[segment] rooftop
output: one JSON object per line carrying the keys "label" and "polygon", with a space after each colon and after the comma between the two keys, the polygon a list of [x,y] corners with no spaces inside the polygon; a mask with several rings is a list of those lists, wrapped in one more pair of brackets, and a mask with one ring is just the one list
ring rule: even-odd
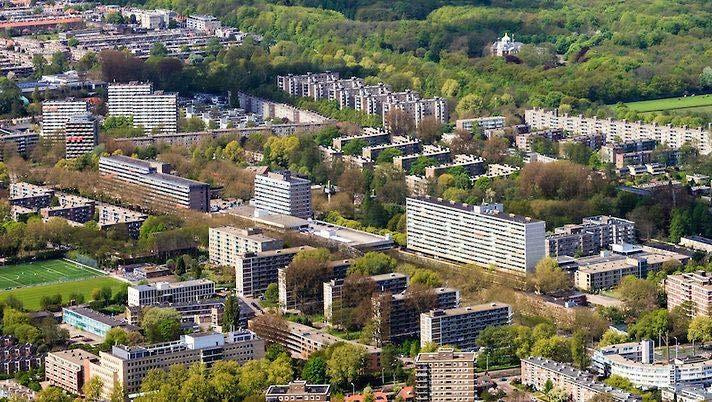
{"label": "rooftop", "polygon": [[80,349],[68,349],[64,350],[53,352],[51,354],[65,360],[78,365],[82,365],[84,360],[95,360],[99,357],[87,351]]}
{"label": "rooftop", "polygon": [[505,308],[510,308],[509,304],[497,303],[486,303],[472,306],[468,306],[449,309],[439,310],[432,310],[426,313],[424,313],[431,317],[438,316],[454,316],[477,312],[481,312]]}
{"label": "rooftop", "polygon": [[71,307],[66,307],[62,309],[66,311],[71,311],[75,313],[88,318],[102,323],[112,327],[131,327],[131,329],[139,330],[139,329],[123,321],[107,315],[103,314],[91,309],[81,306],[75,306]]}
{"label": "rooftop", "polygon": [[444,361],[461,361],[474,363],[476,360],[476,353],[472,352],[457,352],[450,348],[440,348],[438,351],[430,353],[419,353],[415,360],[415,363],[424,363]]}
{"label": "rooftop", "polygon": [[408,200],[414,200],[438,205],[463,211],[470,212],[474,215],[485,215],[494,217],[500,219],[518,223],[526,223],[524,224],[543,222],[529,217],[501,212],[500,212],[495,209],[502,204],[483,204],[479,206],[451,201],[440,198],[436,198],[428,196],[423,196],[419,197],[409,197]]}

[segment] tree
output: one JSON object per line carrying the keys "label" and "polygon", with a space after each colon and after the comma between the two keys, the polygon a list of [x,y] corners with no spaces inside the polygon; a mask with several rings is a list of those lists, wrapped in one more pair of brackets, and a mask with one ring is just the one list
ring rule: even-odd
{"label": "tree", "polygon": [[85,382],[82,388],[82,391],[86,400],[91,401],[97,401],[101,400],[101,395],[104,383],[100,377],[96,376],[97,377],[92,377],[89,381]]}
{"label": "tree", "polygon": [[389,128],[393,135],[402,136],[406,136],[412,133],[415,129],[415,123],[412,117],[405,111],[398,109],[393,109],[386,113],[385,118],[385,125]]}
{"label": "tree", "polygon": [[658,286],[653,282],[637,278],[634,276],[630,275],[623,278],[616,290],[616,292],[621,300],[625,303],[627,312],[632,316],[639,316],[644,312],[652,310],[658,306],[659,290]]}
{"label": "tree", "polygon": [[553,336],[551,337],[543,338],[536,341],[532,347],[531,354],[535,356],[540,356],[560,362],[572,362],[572,348],[569,342],[566,338],[559,336]]}
{"label": "tree", "polygon": [[639,340],[644,339],[655,339],[662,334],[663,336],[669,329],[668,311],[665,309],[659,309],[645,313],[639,317],[637,321],[628,329],[631,336]]}
{"label": "tree", "polygon": [[699,79],[700,85],[703,87],[708,88],[712,88],[712,67],[708,66],[706,66],[700,74]]}
{"label": "tree", "polygon": [[481,95],[472,93],[461,98],[456,107],[456,112],[460,118],[465,118],[479,116],[482,112],[484,108],[484,100]]}
{"label": "tree", "polygon": [[181,332],[180,321],[182,316],[175,309],[167,308],[150,307],[145,310],[141,322],[141,326],[148,342],[153,343],[167,342],[177,340]]}
{"label": "tree", "polygon": [[60,311],[62,306],[62,294],[57,294],[52,296],[46,295],[41,297],[40,302],[41,308],[44,310],[54,312]]}
{"label": "tree", "polygon": [[168,55],[168,50],[165,45],[161,42],[155,42],[151,48],[150,53],[151,56],[158,57],[164,57]]}
{"label": "tree", "polygon": [[602,347],[622,343],[629,341],[629,336],[622,332],[612,329],[608,329],[603,335],[599,343],[599,347]]}
{"label": "tree", "polygon": [[696,316],[690,323],[687,335],[687,338],[691,341],[695,341],[704,343],[712,341],[712,317],[702,316]]}
{"label": "tree", "polygon": [[420,139],[423,143],[427,144],[431,144],[437,142],[442,135],[442,125],[434,116],[430,116],[423,119],[420,123],[416,129],[416,138]]}
{"label": "tree", "polygon": [[585,334],[580,329],[574,332],[573,336],[570,341],[571,355],[573,361],[581,370],[585,370],[588,366],[590,360],[587,353],[586,342],[586,338]]}
{"label": "tree", "polygon": [[240,304],[238,299],[234,294],[229,294],[225,299],[223,320],[222,321],[222,327],[230,331],[233,331],[241,327],[240,322]]}
{"label": "tree", "polygon": [[412,275],[410,279],[410,284],[422,284],[426,286],[434,288],[439,287],[442,283],[440,276],[436,272],[426,269],[417,269]]}
{"label": "tree", "polygon": [[347,142],[340,150],[346,155],[361,155],[363,148],[368,145],[364,140],[360,139],[355,139]]}
{"label": "tree", "polygon": [[287,292],[290,293],[295,304],[294,308],[298,309],[307,314],[317,312],[321,306],[318,302],[322,298],[323,289],[322,282],[324,278],[331,276],[333,268],[327,264],[331,255],[328,250],[323,248],[303,250],[297,253],[291,263],[285,268],[285,272]]}
{"label": "tree", "polygon": [[358,380],[363,373],[366,360],[366,352],[365,347],[353,344],[344,343],[334,345],[330,351],[327,363],[327,373],[334,384],[345,385]]}
{"label": "tree", "polygon": [[574,314],[573,329],[581,331],[587,342],[593,342],[599,340],[604,333],[609,328],[610,324],[609,321],[602,317],[598,312],[584,308],[576,309]]}
{"label": "tree", "polygon": [[110,395],[109,401],[112,402],[124,402],[125,400],[124,392],[122,383],[119,381],[115,381],[111,392]]}
{"label": "tree", "polygon": [[375,275],[392,272],[397,263],[395,259],[383,253],[377,252],[367,252],[365,255],[354,260],[351,266],[348,270],[349,275],[357,273],[367,276]]}
{"label": "tree", "polygon": [[53,386],[48,387],[43,389],[37,394],[36,402],[70,402],[74,399],[67,394],[61,389]]}
{"label": "tree", "polygon": [[687,234],[690,224],[688,220],[689,218],[688,214],[684,211],[680,209],[673,209],[671,216],[669,230],[669,238],[670,242],[675,243],[679,243],[680,239]]}
{"label": "tree", "polygon": [[327,366],[326,362],[322,356],[318,354],[312,354],[305,364],[301,374],[301,378],[309,383],[316,384],[323,384],[328,382],[327,373]]}
{"label": "tree", "polygon": [[559,267],[557,261],[550,257],[545,257],[537,263],[532,280],[537,291],[543,294],[551,294],[570,289],[571,287],[571,282],[568,274]]}
{"label": "tree", "polygon": [[392,163],[394,158],[402,155],[402,153],[399,149],[393,148],[387,148],[378,154],[376,159],[376,163],[381,164],[388,164]]}
{"label": "tree", "polygon": [[279,288],[277,283],[270,283],[267,287],[267,288],[264,295],[265,301],[271,304],[275,304],[278,303],[279,299]]}
{"label": "tree", "polygon": [[120,327],[115,327],[106,332],[104,342],[104,346],[108,348],[115,345],[129,345],[129,337],[127,331]]}

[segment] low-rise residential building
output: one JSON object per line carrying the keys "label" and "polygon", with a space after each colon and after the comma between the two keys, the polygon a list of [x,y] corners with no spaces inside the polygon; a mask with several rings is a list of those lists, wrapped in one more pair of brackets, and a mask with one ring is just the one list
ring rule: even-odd
{"label": "low-rise residential building", "polygon": [[514,41],[513,37],[511,37],[506,33],[491,45],[490,50],[493,55],[501,57],[510,55],[514,55],[518,54],[524,43],[515,41]]}
{"label": "low-rise residential building", "polygon": [[420,158],[427,158],[434,161],[438,164],[442,164],[450,162],[452,158],[450,149],[449,148],[432,145],[424,145],[421,153],[396,156],[393,160],[394,166],[407,172],[411,171],[411,166]]}
{"label": "low-rise residential building", "polygon": [[[171,303],[166,302],[164,303],[154,304],[153,307],[175,309],[181,316],[181,323],[185,328],[204,329],[204,330],[221,327],[224,310],[225,298],[211,298],[185,302]],[[240,308],[240,316],[239,323],[241,328],[246,328],[248,320],[255,316],[254,310],[242,299],[238,297],[238,301]],[[126,321],[131,324],[136,325],[140,323],[143,312],[143,308],[139,306],[127,306],[125,310]]]}
{"label": "low-rise residential building", "polygon": [[661,397],[663,401],[670,402],[701,402],[712,401],[712,393],[703,387],[699,386],[684,386],[682,387],[668,387],[661,390]]}
{"label": "low-rise residential building", "polygon": [[22,157],[28,157],[39,141],[40,137],[38,133],[27,130],[28,131],[17,131],[0,128],[0,161],[3,161],[5,157],[5,152],[11,154],[15,152]]}
{"label": "low-rise residential building", "polygon": [[388,143],[390,140],[390,133],[382,128],[364,127],[361,133],[350,136],[343,136],[332,139],[332,147],[338,150],[342,150],[347,144],[353,141],[363,141],[368,146],[378,145]]}
{"label": "low-rise residential building", "polygon": [[129,395],[140,391],[141,381],[150,370],[157,369],[167,370],[170,366],[179,365],[188,366],[195,363],[201,363],[209,367],[216,361],[225,360],[233,360],[241,364],[264,357],[265,349],[265,342],[250,331],[245,330],[236,332],[218,333],[210,332],[184,335],[177,341],[141,346],[133,346],[115,345],[110,352],[100,352],[99,362],[90,364],[90,378],[99,377],[103,383],[102,397],[108,398],[117,384],[121,384],[124,394]]}
{"label": "low-rise residential building", "polygon": [[696,271],[698,272],[685,273],[668,276],[665,280],[665,291],[667,295],[667,307],[671,310],[679,306],[685,307],[690,316],[703,316],[707,317],[712,315],[712,274],[705,271]]}
{"label": "low-rise residential building", "polygon": [[28,371],[40,367],[44,364],[44,354],[38,353],[36,345],[27,343],[21,345],[13,336],[0,336],[0,374],[11,376],[20,371]]}
{"label": "low-rise residential building", "polygon": [[473,263],[485,266],[491,266],[523,274],[532,272],[537,262],[545,256],[545,223],[528,217],[505,213],[502,204],[493,204],[471,205],[427,197],[410,197],[406,201],[408,248],[419,253],[464,263]]}
{"label": "low-rise residential building", "polygon": [[596,381],[593,375],[575,368],[567,363],[562,363],[536,356],[527,358],[521,360],[521,380],[522,384],[533,388],[539,391],[543,391],[549,382],[556,389],[563,390],[573,402],[588,402],[597,395],[604,394],[610,395],[617,402],[626,402],[641,401],[640,397],[606,385]]}
{"label": "low-rise residential building", "polygon": [[595,291],[612,288],[618,285],[623,277],[631,275],[641,278],[646,278],[649,272],[658,271],[666,261],[675,260],[683,264],[689,260],[689,256],[669,251],[647,247],[640,247],[627,244],[613,244],[612,253],[604,252],[599,256],[584,258],[577,260],[578,269],[574,276],[575,286],[579,289],[587,291]]}
{"label": "low-rise residential building", "polygon": [[555,229],[554,234],[546,236],[546,246],[547,254],[552,257],[567,256],[588,256],[596,254],[603,250],[608,249],[611,245],[625,243],[632,244],[636,243],[636,234],[635,223],[629,220],[604,215],[584,218],[581,224],[569,224]]}
{"label": "low-rise residential building", "polygon": [[47,187],[39,186],[24,182],[10,183],[9,204],[14,207],[15,206],[26,208],[37,211],[41,208],[47,207],[51,204],[54,194],[54,190]]}
{"label": "low-rise residential building", "polygon": [[54,194],[59,205],[45,207],[40,210],[41,217],[46,220],[53,217],[63,218],[71,222],[82,224],[94,219],[95,207],[96,201],[83,197],[61,193]]}
{"label": "low-rise residential building", "polygon": [[654,344],[652,340],[647,339],[640,342],[633,342],[611,345],[597,349],[592,356],[592,366],[599,374],[605,376],[616,375],[628,379],[634,386],[645,389],[655,388],[662,389],[669,387],[674,387],[695,385],[706,387],[712,384],[712,360],[701,356],[690,356],[682,358],[676,358],[664,361],[655,361]]}
{"label": "low-rise residential building", "polygon": [[438,402],[473,401],[477,399],[476,384],[476,363],[477,357],[475,353],[469,352],[456,352],[450,348],[440,348],[437,352],[429,353],[419,353],[415,360],[415,402]]}
{"label": "low-rise residential building", "polygon": [[88,332],[101,337],[105,337],[107,332],[114,327],[123,328],[128,331],[138,331],[139,328],[129,324],[123,320],[103,314],[88,308],[80,306],[73,306],[71,307],[66,307],[62,309],[62,322],[80,330]]}
{"label": "low-rise residential building", "polygon": [[88,361],[98,362],[99,357],[94,354],[81,349],[69,349],[55,352],[50,352],[45,359],[45,375],[46,379],[50,385],[60,388],[72,394],[79,395],[83,395],[83,387],[85,383],[89,381],[89,376]]}
{"label": "low-rise residential building", "polygon": [[362,156],[370,160],[375,161],[377,160],[380,153],[388,149],[394,149],[398,151],[403,155],[408,155],[418,153],[422,150],[422,145],[419,139],[411,137],[401,136],[393,136],[390,142],[371,146],[367,146],[362,149]]}
{"label": "low-rise residential building", "polygon": [[267,389],[265,397],[266,402],[299,401],[329,401],[330,395],[330,384],[307,384],[307,382],[298,380],[285,385],[272,385]]}
{"label": "low-rise residential building", "polygon": [[269,284],[278,282],[278,270],[289,265],[297,253],[304,250],[312,249],[312,247],[306,246],[266,251],[255,253],[247,253],[238,257],[235,265],[236,275],[236,289],[238,293],[245,296],[254,297],[263,294]]}
{"label": "low-rise residential building", "polygon": [[164,282],[160,282],[152,284],[140,285],[133,285],[128,287],[128,306],[149,306],[162,303],[178,303],[210,298],[215,294],[215,283],[206,279],[197,279],[181,282],[172,283]]}
{"label": "low-rise residential building", "polygon": [[462,167],[469,176],[474,177],[481,175],[485,172],[484,162],[485,162],[483,158],[470,155],[458,154],[460,155],[455,155],[451,162],[448,162],[433,166],[429,166],[425,168],[425,177],[429,179],[435,179],[452,168]]}
{"label": "low-rise residential building", "polygon": [[252,200],[252,205],[256,208],[274,213],[283,214],[307,219],[312,217],[311,184],[309,180],[294,176],[290,171],[283,171],[281,172],[270,172],[265,175],[256,175],[254,183],[254,196]]}
{"label": "low-rise residential building", "polygon": [[98,224],[100,229],[104,230],[122,225],[125,226],[128,236],[133,239],[138,239],[140,233],[140,229],[143,223],[148,217],[146,214],[121,207],[105,204],[96,205],[96,210],[98,213]]}
{"label": "low-rise residential building", "polygon": [[712,239],[700,236],[683,236],[680,241],[680,246],[691,248],[691,249],[708,253],[712,253]]}
{"label": "low-rise residential building", "polygon": [[464,131],[471,132],[475,126],[477,126],[483,129],[496,129],[505,127],[505,116],[492,116],[490,117],[483,117],[467,119],[460,119],[456,120],[455,125],[455,129]]}
{"label": "low-rise residential building", "polygon": [[277,250],[282,248],[284,243],[282,240],[274,239],[263,234],[262,230],[258,228],[250,228],[244,229],[228,226],[213,228],[209,228],[209,250],[210,262],[213,264],[227,266],[235,266],[239,257],[244,254],[249,253],[258,253],[266,251]]}
{"label": "low-rise residential building", "polygon": [[434,310],[420,314],[420,345],[424,346],[431,342],[441,346],[455,347],[459,350],[468,351],[473,351],[477,348],[476,340],[481,330],[491,326],[511,325],[512,311],[510,305],[498,303],[490,303],[478,305],[448,309]]}

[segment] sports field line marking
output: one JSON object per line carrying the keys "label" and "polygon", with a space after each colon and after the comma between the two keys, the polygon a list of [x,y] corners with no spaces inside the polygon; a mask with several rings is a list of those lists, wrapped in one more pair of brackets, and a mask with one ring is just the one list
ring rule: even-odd
{"label": "sports field line marking", "polygon": [[0,279],[1,278],[14,283],[19,285],[20,286],[25,286],[25,285],[10,278],[8,278],[2,275],[0,275]]}
{"label": "sports field line marking", "polygon": [[87,265],[70,259],[64,258],[62,260],[80,267],[86,268],[87,269],[98,273],[102,275],[106,275],[106,272],[103,271]]}

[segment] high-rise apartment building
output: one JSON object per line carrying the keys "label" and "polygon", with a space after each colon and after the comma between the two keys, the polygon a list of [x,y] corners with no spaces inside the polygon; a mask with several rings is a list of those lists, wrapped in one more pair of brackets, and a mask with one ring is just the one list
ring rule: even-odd
{"label": "high-rise apartment building", "polygon": [[698,272],[685,273],[668,276],[665,280],[665,289],[667,296],[667,301],[668,309],[672,310],[676,307],[681,306],[686,307],[687,311],[690,316],[702,316],[709,317],[712,313],[712,274],[704,271],[696,271]]}
{"label": "high-rise apartment building", "polygon": [[391,111],[398,110],[405,112],[406,116],[412,119],[417,128],[424,120],[429,118],[434,119],[437,123],[444,124],[448,122],[449,118],[449,114],[447,100],[438,97],[430,99],[421,99],[406,101],[385,102],[382,106],[383,112],[383,124],[385,128],[389,123],[388,115]]}
{"label": "high-rise apartment building", "polygon": [[[322,306],[324,302],[324,288],[308,296],[301,294],[299,299],[292,290],[297,282],[302,280],[302,278],[288,275],[287,268],[279,268],[278,273],[279,305],[281,311],[285,312],[296,311],[302,311],[314,309],[315,310]],[[332,281],[332,280],[343,281],[351,264],[351,260],[339,260],[335,261],[331,261],[327,263],[329,274],[321,279]]]}
{"label": "high-rise apartment building", "polygon": [[99,172],[115,185],[117,194],[125,194],[130,193],[138,198],[150,208],[174,209],[192,209],[205,212],[209,211],[209,184],[191,180],[168,174],[169,165],[154,161],[147,161],[120,155],[100,157],[99,164]]}
{"label": "high-rise apartment building", "polygon": [[636,243],[636,235],[635,222],[620,218],[609,216],[595,216],[584,218],[581,224],[569,224],[555,229],[554,234],[546,237],[546,254],[552,257],[565,256],[588,256],[596,254],[603,250],[608,249],[611,245],[626,243],[632,244]]}
{"label": "high-rise apartment building", "polygon": [[518,215],[504,213],[503,204],[493,204],[471,205],[427,197],[419,197],[406,199],[407,233],[408,248],[417,252],[463,263],[473,263],[485,266],[493,266],[522,274],[532,272],[537,262],[545,256],[545,222]]}
{"label": "high-rise apartment building", "polygon": [[437,352],[429,353],[420,353],[415,360],[415,389],[417,402],[438,402],[473,401],[477,399],[476,388],[476,354],[471,352],[456,352],[452,349],[446,348],[440,348]]}
{"label": "high-rise apartment building", "polygon": [[311,249],[313,247],[303,246],[252,253],[247,253],[236,258],[235,271],[236,269],[236,291],[242,295],[253,297],[260,295],[266,290],[269,284],[278,282],[278,270],[289,265],[294,257],[299,251]]}
{"label": "high-rise apartment building", "polygon": [[142,127],[146,133],[177,133],[177,95],[165,93],[161,91],[153,91],[152,83],[144,83],[132,82],[127,84],[108,84],[108,104],[109,116],[124,116],[133,118],[133,127]]}
{"label": "high-rise apartment building", "polygon": [[[342,308],[355,306],[350,305],[350,300],[344,299],[344,285],[346,273],[345,270],[342,276],[334,275],[337,278],[323,283],[323,294],[324,316],[327,321],[331,321],[334,318],[338,319]],[[406,290],[408,286],[408,276],[404,274],[395,272],[371,276],[367,279],[372,282],[374,292],[378,292],[383,293],[388,292],[394,294],[400,293]]]}
{"label": "high-rise apartment building", "polygon": [[227,226],[223,227],[213,228],[209,228],[209,257],[212,264],[227,266],[236,266],[238,258],[242,255],[248,253],[260,253],[265,251],[278,250],[283,247],[284,241],[271,238],[263,234],[261,229],[255,228],[250,228],[244,229]]}
{"label": "high-rise apartment building", "polygon": [[464,351],[473,351],[477,348],[476,341],[480,331],[490,326],[498,326],[511,324],[512,310],[509,305],[498,303],[491,303],[478,305],[440,310],[433,310],[420,314],[420,337],[421,347],[431,342],[441,346],[452,346]]}
{"label": "high-rise apartment building", "polygon": [[255,175],[253,204],[256,208],[274,213],[289,215],[306,219],[312,217],[311,183],[309,180],[296,177],[292,175],[290,171],[284,171],[280,172],[270,172],[265,175]]}
{"label": "high-rise apartment building", "polygon": [[65,159],[71,159],[78,158],[88,153],[92,152],[94,148],[98,145],[98,123],[95,117],[89,114],[71,116],[65,124]]}
{"label": "high-rise apartment building", "polygon": [[128,306],[148,306],[163,303],[179,303],[193,301],[210,298],[215,294],[215,283],[206,279],[197,279],[181,282],[172,283],[162,282],[144,285],[133,285],[128,287]]}
{"label": "high-rise apartment building", "polygon": [[89,112],[87,102],[83,101],[66,100],[64,101],[47,101],[42,103],[42,130],[41,137],[46,138],[58,139],[63,139],[66,132],[66,124],[72,116],[85,115]]}

